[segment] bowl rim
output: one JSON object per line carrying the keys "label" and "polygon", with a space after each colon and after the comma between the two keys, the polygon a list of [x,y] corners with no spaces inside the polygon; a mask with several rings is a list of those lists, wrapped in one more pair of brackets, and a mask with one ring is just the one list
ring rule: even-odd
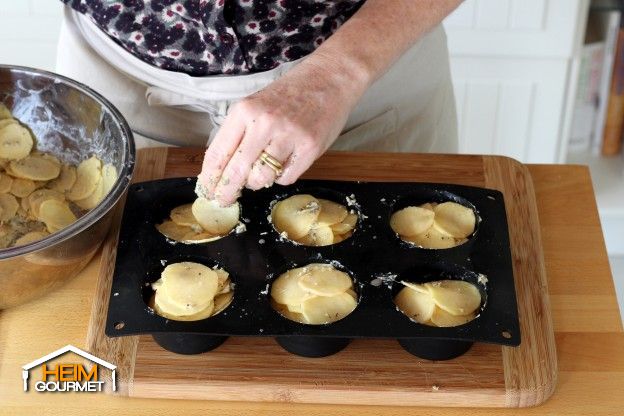
{"label": "bowl rim", "polygon": [[59,80],[85,94],[107,109],[118,123],[123,134],[126,138],[121,161],[122,167],[117,179],[111,190],[98,205],[69,226],[42,239],[25,245],[0,249],[0,260],[9,259],[52,247],[76,235],[92,226],[111,210],[127,189],[131,181],[134,170],[136,158],[136,150],[132,131],[126,120],[118,109],[108,100],[87,85],[62,75],[49,71],[23,66],[0,64],[0,71],[18,72],[26,74],[42,76],[54,80]]}

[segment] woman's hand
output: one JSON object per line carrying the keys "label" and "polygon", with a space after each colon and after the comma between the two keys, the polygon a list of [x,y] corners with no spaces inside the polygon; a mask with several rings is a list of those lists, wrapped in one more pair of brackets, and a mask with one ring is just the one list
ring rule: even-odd
{"label": "woman's hand", "polygon": [[[254,189],[271,185],[274,181],[280,184],[291,184],[332,144],[346,122],[348,115],[368,86],[384,73],[399,56],[459,5],[463,0],[395,0],[389,8],[387,0],[367,0],[355,14],[303,61],[281,78],[263,90],[245,99],[233,107],[206,153],[201,173],[198,178],[208,197],[216,197],[223,206],[233,202],[244,185]],[[277,159],[285,168],[278,179],[269,166],[261,164],[258,159],[263,151]]]}
{"label": "woman's hand", "polygon": [[[277,183],[284,185],[293,183],[321,155],[331,146],[343,128],[351,111],[365,89],[363,83],[338,70],[337,65],[319,65],[319,61],[309,59],[300,63],[285,75],[264,89],[244,99],[233,106],[213,141],[206,151],[201,172],[198,178],[208,197],[216,198],[221,205],[227,205],[235,201],[244,186],[254,190]],[[278,178],[273,168],[258,160],[263,150],[283,165],[283,173]]]}

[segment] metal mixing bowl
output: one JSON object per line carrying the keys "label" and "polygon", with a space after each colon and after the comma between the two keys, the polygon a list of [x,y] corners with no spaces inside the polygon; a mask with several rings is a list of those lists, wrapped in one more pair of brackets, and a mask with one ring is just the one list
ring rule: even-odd
{"label": "metal mixing bowl", "polygon": [[53,154],[63,161],[76,164],[94,154],[106,163],[112,163],[117,169],[119,177],[112,189],[97,206],[68,227],[30,244],[0,250],[0,310],[17,305],[48,292],[61,283],[73,277],[83,269],[93,256],[109,230],[115,205],[129,185],[135,163],[135,149],[132,133],[126,121],[115,107],[100,95],[86,86],[65,77],[48,72],[30,68],[0,65],[0,101],[10,109],[15,117],[30,128],[36,138],[36,148]]}

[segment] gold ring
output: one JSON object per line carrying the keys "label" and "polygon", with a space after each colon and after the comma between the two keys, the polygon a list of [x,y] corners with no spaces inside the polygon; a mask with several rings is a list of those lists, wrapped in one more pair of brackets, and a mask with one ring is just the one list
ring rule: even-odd
{"label": "gold ring", "polygon": [[272,169],[278,177],[282,174],[283,170],[283,165],[274,157],[268,153],[264,151],[260,155],[259,159],[262,163],[266,165]]}

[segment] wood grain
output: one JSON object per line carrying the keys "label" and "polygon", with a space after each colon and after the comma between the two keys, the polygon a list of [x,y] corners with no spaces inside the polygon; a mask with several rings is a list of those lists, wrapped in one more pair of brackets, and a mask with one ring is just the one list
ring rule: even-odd
{"label": "wood grain", "polygon": [[[387,404],[444,406],[523,407],[539,404],[551,396],[556,380],[556,353],[548,303],[548,296],[534,196],[530,176],[524,167],[511,159],[473,156],[330,153],[315,164],[305,176],[310,178],[346,180],[444,182],[493,188],[504,192],[513,231],[511,236],[523,341],[519,349],[477,344],[467,355],[447,362],[434,362],[416,359],[408,354],[394,341],[357,341],[339,354],[320,360],[305,359],[286,353],[271,339],[231,339],[215,351],[198,356],[182,356],[163,351],[149,336],[129,337],[122,341],[96,336],[103,333],[104,314],[111,278],[111,256],[105,251],[96,298],[88,347],[120,364],[123,374],[121,394],[139,397],[154,397],[347,404]],[[142,158],[140,170],[147,159],[164,162],[164,172],[153,168],[146,172],[158,177],[195,176],[202,161],[202,150],[183,148],[149,149],[150,159]],[[140,174],[137,180],[148,178]]]}
{"label": "wood grain", "polygon": [[543,402],[553,393],[557,378],[557,363],[554,337],[540,229],[534,225],[539,224],[535,195],[529,172],[521,163],[509,158],[484,156],[483,161],[486,187],[496,189],[503,192],[507,213],[521,332],[523,341],[518,348],[503,347],[503,361],[506,382],[507,398],[507,407],[522,407],[533,406]]}
{"label": "wood grain", "polygon": [[[117,205],[117,211],[113,219],[110,232],[102,246],[99,264],[99,274],[97,280],[86,340],[86,348],[93,354],[117,365],[117,395],[128,395],[128,388],[133,378],[136,348],[138,344],[138,337],[110,338],[105,336],[103,331],[106,321],[110,291],[115,262],[119,228],[123,211],[123,203]],[[132,182],[139,182],[154,179],[162,178],[166,164],[166,153],[158,149],[144,149],[138,152],[136,164]],[[110,381],[110,373],[104,372],[103,380]],[[112,383],[105,383],[107,389],[112,388]],[[125,195],[121,198],[125,200]]]}

